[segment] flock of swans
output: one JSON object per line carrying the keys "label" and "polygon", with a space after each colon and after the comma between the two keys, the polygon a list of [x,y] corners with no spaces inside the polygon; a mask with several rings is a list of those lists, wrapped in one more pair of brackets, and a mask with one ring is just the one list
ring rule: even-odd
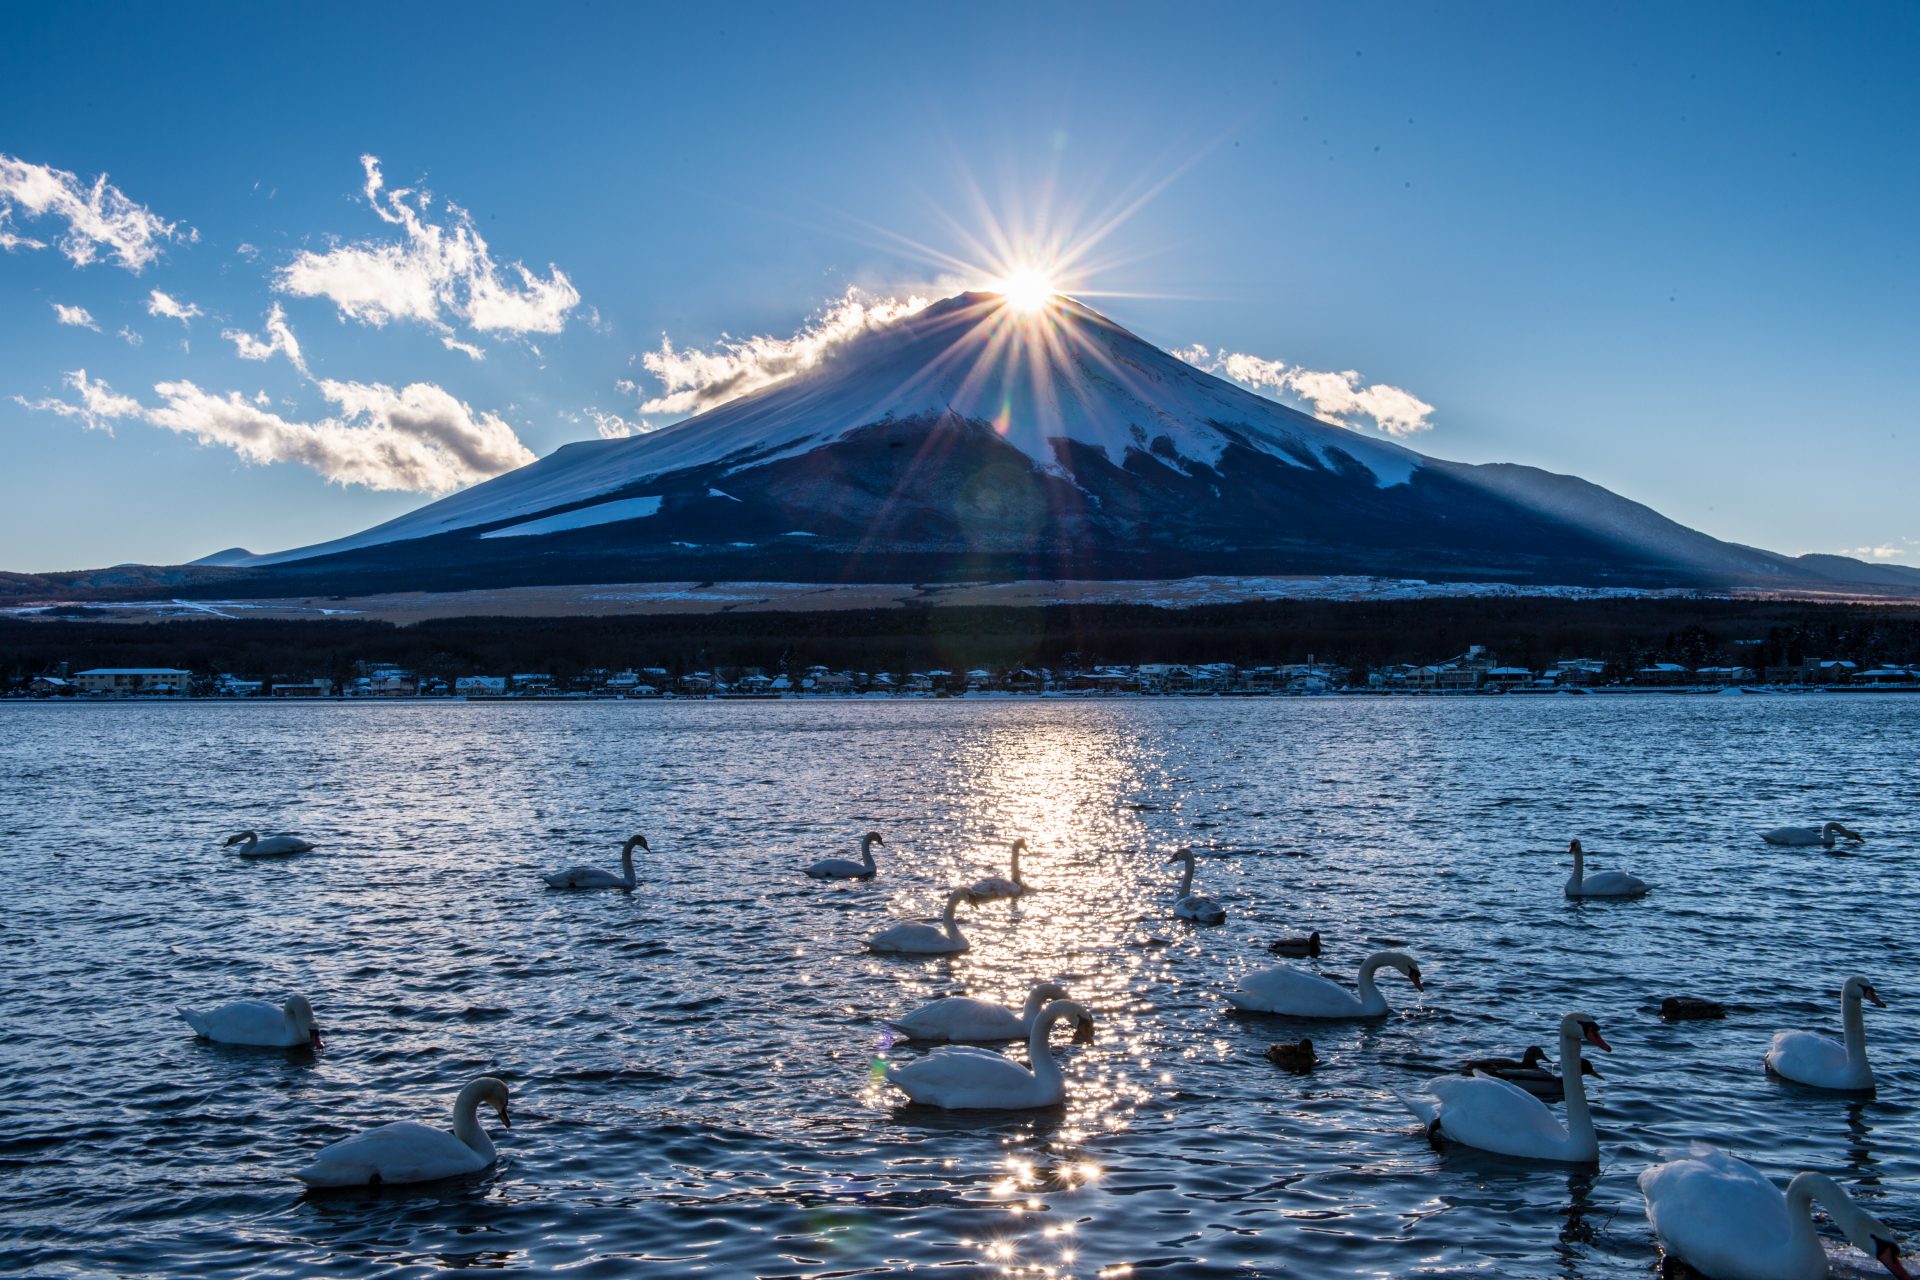
{"label": "flock of swans", "polygon": [[[1639,1178],[1649,1221],[1666,1254],[1711,1280],[1817,1280],[1829,1270],[1812,1215],[1818,1203],[1849,1241],[1900,1280],[1909,1280],[1893,1230],[1859,1206],[1835,1180],[1809,1171],[1792,1178],[1784,1192],[1752,1165],[1699,1143],[1688,1154],[1645,1169]],[[915,1103],[959,1111],[1049,1108],[1064,1102],[1069,1086],[1048,1044],[1054,1028],[1066,1023],[1078,1044],[1093,1040],[1096,1016],[1056,981],[1035,982],[1020,1010],[968,996],[942,998],[886,1022],[901,1037],[938,1046],[908,1063],[885,1067],[885,1079]],[[1612,1052],[1594,1016],[1570,1011],[1559,1023],[1557,1074],[1536,1046],[1519,1059],[1470,1060],[1462,1073],[1430,1081],[1423,1096],[1395,1095],[1425,1127],[1428,1139],[1520,1159],[1592,1165],[1600,1156],[1584,1078],[1598,1074],[1582,1056],[1585,1047]],[[418,1183],[475,1173],[492,1165],[497,1153],[477,1115],[487,1105],[508,1128],[508,1085],[485,1075],[469,1082],[455,1099],[451,1132],[406,1120],[382,1125],[325,1147],[294,1176],[316,1188]],[[1378,1019],[1391,1012],[1375,976],[1391,969],[1424,991],[1419,965],[1405,952],[1385,950],[1364,959],[1352,989],[1283,962],[1248,974],[1225,999],[1239,1012],[1321,1021]],[[1859,1093],[1876,1087],[1867,1056],[1862,1001],[1885,1005],[1869,981],[1851,976],[1842,987],[1842,1039],[1805,1031],[1778,1031],[1763,1059],[1766,1071],[1811,1088]],[[956,923],[959,907],[1022,898],[1032,891],[1021,876],[1022,839],[1012,843],[1009,873],[951,889],[939,922],[901,921],[864,939],[872,952],[905,956],[952,955],[970,947]],[[197,1035],[229,1045],[320,1048],[322,1037],[309,1001],[297,994],[280,1006],[253,998],[205,1011],[178,1010]],[[1571,898],[1635,898],[1650,891],[1647,881],[1617,870],[1586,874],[1584,849],[1577,839],[1568,846],[1574,869],[1563,890]],[[649,849],[642,835],[624,843],[621,874],[583,865],[541,876],[555,890],[635,889],[634,851]],[[1193,892],[1196,855],[1183,847],[1169,860],[1183,867],[1169,913],[1197,925],[1220,925],[1227,913],[1219,901]],[[878,832],[861,837],[859,859],[822,858],[803,869],[814,880],[873,880],[879,871],[872,849],[886,844]],[[1865,839],[1836,821],[1820,827],[1781,827],[1761,835],[1769,845],[1834,848],[1837,839]],[[298,837],[247,832],[227,840],[243,857],[282,856],[314,848]],[[1311,1041],[1270,1049],[1272,1060],[1297,1071],[1313,1068]],[[982,1045],[1027,1041],[1028,1066]],[[1564,1124],[1551,1110],[1564,1100]]]}

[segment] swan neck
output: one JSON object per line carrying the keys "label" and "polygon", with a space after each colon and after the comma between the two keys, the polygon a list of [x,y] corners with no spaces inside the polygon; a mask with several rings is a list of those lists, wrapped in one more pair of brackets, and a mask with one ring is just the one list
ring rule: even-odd
{"label": "swan neck", "polygon": [[862,837],[860,848],[861,859],[866,868],[873,869],[877,866],[872,850],[873,841],[870,835]]}
{"label": "swan neck", "polygon": [[1011,855],[1010,878],[1016,883],[1020,883],[1020,863],[1021,845],[1017,842],[1012,846]]}
{"label": "swan neck", "polygon": [[1022,1010],[1022,1021],[1033,1026],[1041,1008],[1047,999],[1046,994],[1041,990],[1037,988],[1029,993]]}
{"label": "swan neck", "polygon": [[1036,1081],[1050,1089],[1060,1087],[1063,1081],[1061,1070],[1051,1051],[1049,1041],[1052,1028],[1066,1016],[1063,1011],[1053,1010],[1036,1018],[1029,1036],[1029,1060],[1032,1073]]}
{"label": "swan neck", "polygon": [[1360,967],[1356,983],[1358,995],[1363,1007],[1368,1009],[1383,1008],[1385,1004],[1384,998],[1377,988],[1376,975],[1378,971],[1386,962],[1383,956],[1375,955],[1367,958]]}
{"label": "swan neck", "polygon": [[467,1146],[491,1160],[495,1153],[494,1145],[476,1115],[485,1088],[477,1080],[464,1088],[453,1105],[453,1131],[455,1136]]}
{"label": "swan neck", "polygon": [[1582,1056],[1580,1033],[1576,1028],[1568,1027],[1561,1031],[1559,1063],[1564,1090],[1568,1135],[1573,1144],[1590,1152],[1597,1150],[1597,1138],[1590,1113],[1581,1066]]}
{"label": "swan neck", "polygon": [[967,891],[963,889],[956,889],[949,896],[942,918],[943,929],[951,939],[960,940],[956,920],[957,910],[962,900],[966,897]]}
{"label": "swan neck", "polygon": [[1582,883],[1584,878],[1584,849],[1576,848],[1573,853],[1573,863],[1572,882],[1577,889]]}
{"label": "swan neck", "polygon": [[1190,896],[1194,877],[1195,867],[1194,860],[1190,857],[1182,860],[1183,869],[1181,883],[1178,893],[1178,897],[1183,899]]}
{"label": "swan neck", "polygon": [[1865,1041],[1863,1012],[1860,992],[1856,986],[1850,983],[1843,994],[1843,1041],[1850,1066],[1865,1066],[1867,1058]]}

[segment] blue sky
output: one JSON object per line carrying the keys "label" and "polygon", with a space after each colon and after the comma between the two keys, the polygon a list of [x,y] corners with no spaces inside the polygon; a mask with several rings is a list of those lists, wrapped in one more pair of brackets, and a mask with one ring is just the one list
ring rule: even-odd
{"label": "blue sky", "polygon": [[[230,545],[269,550],[349,533],[573,439],[672,421],[649,351],[712,351],[724,334],[792,340],[855,286],[872,302],[982,277],[989,227],[1076,245],[1118,215],[1069,280],[1076,292],[1151,341],[1278,360],[1296,372],[1354,372],[1355,409],[1298,380],[1279,395],[1375,432],[1367,391],[1402,390],[1432,412],[1388,421],[1415,449],[1465,461],[1517,461],[1584,476],[1716,535],[1784,551],[1844,550],[1920,564],[1920,428],[1912,406],[1919,321],[1920,9],[1913,6],[1075,6],[1027,5],[678,8],[7,6],[0,20],[0,422],[0,568],[34,570],[188,559]],[[127,203],[89,206],[100,174]],[[383,185],[370,199],[362,156],[376,157]],[[301,366],[267,324],[276,305]]]}

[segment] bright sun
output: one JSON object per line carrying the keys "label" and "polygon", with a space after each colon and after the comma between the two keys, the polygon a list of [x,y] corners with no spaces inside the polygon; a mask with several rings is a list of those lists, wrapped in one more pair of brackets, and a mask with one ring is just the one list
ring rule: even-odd
{"label": "bright sun", "polygon": [[997,282],[997,290],[1016,311],[1029,314],[1041,311],[1056,295],[1056,290],[1051,280],[1040,272],[1031,268],[1020,268],[1009,273]]}

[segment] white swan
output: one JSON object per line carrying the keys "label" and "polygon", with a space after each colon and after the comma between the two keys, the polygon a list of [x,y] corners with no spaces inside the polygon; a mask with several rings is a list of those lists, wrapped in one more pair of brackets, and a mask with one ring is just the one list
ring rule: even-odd
{"label": "white swan", "polygon": [[1590,876],[1584,874],[1584,853],[1580,840],[1571,840],[1569,850],[1573,859],[1573,871],[1565,885],[1565,895],[1570,898],[1593,897],[1629,897],[1642,895],[1648,892],[1650,887],[1645,881],[1628,873],[1617,871],[1598,872]]}
{"label": "white swan", "polygon": [[312,1162],[294,1174],[311,1187],[338,1187],[427,1182],[472,1173],[490,1166],[496,1159],[495,1147],[475,1116],[482,1101],[494,1107],[503,1126],[510,1128],[507,1084],[496,1078],[482,1076],[466,1084],[453,1105],[454,1124],[452,1133],[412,1121],[391,1122],[332,1144],[318,1152]]}
{"label": "white swan", "polygon": [[866,947],[875,952],[906,954],[954,954],[967,951],[970,945],[958,929],[955,917],[958,906],[964,901],[972,904],[970,889],[959,887],[951,891],[939,926],[915,921],[898,923],[873,935],[866,940]]}
{"label": "white swan", "polygon": [[1638,1177],[1650,1223],[1668,1257],[1678,1259],[1709,1280],[1822,1280],[1829,1275],[1829,1260],[1812,1221],[1812,1205],[1817,1200],[1850,1241],[1901,1280],[1910,1280],[1892,1230],[1864,1210],[1830,1177],[1806,1171],[1792,1178],[1785,1193],[1750,1164],[1705,1145],[1696,1145],[1690,1155],[1645,1169]]}
{"label": "white swan", "polygon": [[1068,999],[1069,992],[1057,982],[1043,981],[1032,986],[1022,1010],[1018,1012],[999,1004],[971,997],[950,997],[931,1002],[898,1019],[889,1020],[888,1025],[915,1040],[955,1042],[993,1042],[1015,1040],[1029,1035],[1042,1007],[1048,1000]]}
{"label": "white swan", "polygon": [[828,858],[819,860],[805,868],[805,874],[814,879],[873,879],[877,866],[871,850],[874,844],[884,845],[885,841],[878,832],[869,831],[860,839],[860,860],[841,858]]}
{"label": "white swan", "polygon": [[1809,1031],[1782,1031],[1775,1034],[1764,1060],[1768,1069],[1799,1084],[1834,1090],[1859,1091],[1875,1088],[1875,1080],[1867,1059],[1861,999],[1865,998],[1881,1009],[1886,1006],[1870,983],[1858,976],[1849,978],[1842,988],[1843,1043]]}
{"label": "white swan", "polygon": [[1056,1000],[1041,1011],[1028,1036],[1031,1070],[996,1052],[967,1046],[942,1047],[903,1067],[888,1067],[885,1077],[916,1103],[951,1109],[1019,1109],[1049,1107],[1063,1102],[1066,1084],[1047,1042],[1053,1025],[1070,1019],[1075,1029],[1074,1043],[1087,1043],[1093,1039],[1094,1020],[1085,1006],[1070,1000]]}
{"label": "white swan", "polygon": [[218,1043],[266,1047],[322,1047],[322,1039],[310,1004],[304,996],[294,995],[281,1007],[260,999],[239,999],[205,1012],[177,1006],[177,1011],[197,1035]]}
{"label": "white swan", "polygon": [[1544,1101],[1513,1084],[1493,1076],[1443,1077],[1428,1083],[1430,1099],[1401,1097],[1402,1103],[1426,1124],[1430,1140],[1443,1139],[1509,1157],[1587,1164],[1598,1160],[1598,1144],[1586,1097],[1581,1058],[1582,1039],[1604,1051],[1611,1051],[1591,1016],[1573,1012],[1563,1017],[1560,1028],[1560,1065],[1568,1120],[1564,1129]]}
{"label": "white swan", "polygon": [[1238,990],[1227,994],[1227,999],[1242,1011],[1328,1019],[1377,1018],[1391,1012],[1386,1000],[1376,987],[1374,976],[1381,967],[1391,967],[1403,973],[1417,990],[1425,990],[1418,966],[1410,956],[1396,951],[1379,951],[1368,957],[1358,969],[1357,995],[1329,980],[1282,963],[1248,974],[1241,982]]}
{"label": "white swan", "polygon": [[1204,895],[1196,895],[1191,892],[1195,869],[1195,856],[1191,848],[1181,848],[1168,860],[1184,864],[1181,883],[1172,912],[1176,917],[1202,924],[1215,925],[1223,923],[1226,916],[1225,908],[1215,900]]}
{"label": "white swan", "polygon": [[1028,848],[1025,838],[1018,838],[1012,842],[1011,854],[1010,877],[987,877],[975,882],[970,889],[976,900],[983,902],[1019,898],[1029,890],[1020,876],[1020,855]]}
{"label": "white swan", "polygon": [[636,887],[637,881],[633,860],[634,848],[650,851],[646,838],[637,834],[627,839],[622,852],[623,874],[617,875],[599,868],[578,866],[562,871],[545,874],[541,877],[550,888],[565,890],[615,888],[630,891]]}
{"label": "white swan", "polygon": [[1782,826],[1761,834],[1761,839],[1767,843],[1780,846],[1797,847],[1823,846],[1827,848],[1834,848],[1837,837],[1844,837],[1858,843],[1864,841],[1864,836],[1849,829],[1837,821],[1830,821],[1819,827],[1797,826]]}
{"label": "white swan", "polygon": [[311,851],[316,846],[291,834],[277,833],[261,837],[256,831],[246,830],[225,840],[225,848],[239,845],[238,854],[245,857],[263,857],[284,856]]}

